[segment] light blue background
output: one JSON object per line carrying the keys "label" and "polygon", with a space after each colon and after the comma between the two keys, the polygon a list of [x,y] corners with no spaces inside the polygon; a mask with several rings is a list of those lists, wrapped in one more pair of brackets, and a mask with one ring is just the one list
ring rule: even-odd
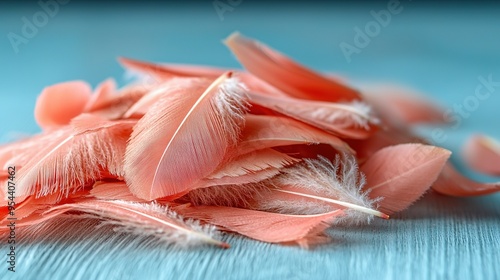
{"label": "light blue background", "polygon": [[[253,4],[245,0],[232,11],[225,12],[221,21],[210,0],[192,5],[155,5],[151,3],[108,6],[95,4],[92,8],[69,2],[25,44],[20,45],[17,54],[7,38],[10,31],[21,35],[22,17],[32,18],[41,8],[35,2],[14,6],[0,5],[0,94],[2,102],[0,113],[0,141],[10,141],[20,134],[38,132],[32,113],[37,95],[44,86],[67,80],[82,79],[94,85],[111,76],[123,85],[127,81],[115,58],[119,56],[155,61],[204,64],[229,67],[240,67],[220,40],[236,30],[258,39],[310,66],[323,71],[333,71],[357,80],[390,81],[410,86],[424,92],[445,108],[452,108],[474,93],[479,77],[492,75],[494,81],[500,81],[500,19],[498,6],[434,6],[413,1],[402,1],[403,12],[393,16],[388,26],[383,28],[348,64],[339,47],[340,42],[354,43],[355,27],[363,28],[372,18],[369,11],[385,9],[385,3],[344,6],[309,4]],[[87,248],[84,244],[61,245],[56,243],[28,244],[19,248],[17,279],[84,279],[90,278],[108,279],[109,274],[126,275],[125,279],[347,279],[500,279],[500,228],[498,220],[500,213],[500,195],[467,199],[448,198],[432,194],[389,221],[376,221],[370,226],[331,230],[335,242],[312,251],[266,244],[239,238],[229,237],[233,249],[226,251],[210,248],[191,251],[175,252],[157,248],[148,250],[129,248],[110,250],[119,243],[114,238],[101,245],[105,248],[98,259],[79,258]],[[457,129],[446,129],[448,140],[442,144],[454,152],[454,161],[459,162],[460,147],[471,133],[482,132],[500,139],[499,121],[500,87]],[[493,180],[480,176],[462,168],[472,177]],[[5,263],[0,270],[0,275],[13,277],[6,273]]]}

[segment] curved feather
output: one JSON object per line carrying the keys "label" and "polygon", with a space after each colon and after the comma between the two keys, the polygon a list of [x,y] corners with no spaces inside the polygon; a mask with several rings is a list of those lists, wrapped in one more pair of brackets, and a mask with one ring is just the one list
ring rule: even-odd
{"label": "curved feather", "polygon": [[433,183],[432,189],[442,194],[450,196],[463,197],[475,196],[491,194],[496,192],[500,192],[500,182],[490,183],[482,183],[471,180],[466,177],[462,175],[455,169],[451,163],[447,163],[444,168],[442,172],[434,184]]}
{"label": "curved feather", "polygon": [[274,50],[261,43],[245,37],[236,32],[226,38],[225,43],[245,68],[254,75],[293,97],[321,101],[328,101],[333,102],[359,100],[361,97],[357,91],[321,75],[295,62]]}
{"label": "curved feather", "polygon": [[[266,208],[273,208],[274,202],[289,201],[289,205],[287,208],[279,207],[284,211],[290,213],[295,213],[295,207],[302,207],[303,204],[299,200],[310,202],[318,201],[322,203],[332,204],[338,208],[347,208],[346,213],[346,218],[356,223],[365,219],[367,215],[358,215],[361,213],[372,215],[388,219],[389,216],[376,210],[372,209],[375,201],[369,198],[366,192],[362,191],[365,181],[363,175],[359,173],[358,167],[354,157],[345,154],[343,160],[338,154],[333,162],[323,157],[316,159],[305,159],[303,163],[287,168],[282,169],[282,174],[271,179],[271,183],[277,188],[272,191],[277,193],[264,200],[262,205]],[[313,203],[309,203],[312,208],[316,207]]]}
{"label": "curved feather", "polygon": [[370,103],[385,122],[400,124],[417,124],[421,123],[428,124],[444,124],[446,121],[444,117],[444,110],[431,101],[424,98],[422,94],[418,94],[411,90],[396,85],[372,84],[362,85],[361,90],[366,100]]}
{"label": "curved feather", "polygon": [[451,154],[451,152],[442,148],[432,146],[417,144],[403,144],[385,148],[378,151],[361,166],[361,171],[365,174],[367,183],[365,189],[370,191],[369,196],[372,198],[382,197],[383,199],[379,203],[381,210],[389,214],[403,210],[410,206],[414,202],[420,198],[431,186],[438,177]]}
{"label": "curved feather", "polygon": [[81,113],[84,109],[92,94],[92,89],[88,83],[81,81],[71,81],[53,85],[45,88],[43,90],[37,99],[34,113],[37,124],[44,129],[50,129],[59,127],[68,124],[71,119]]}
{"label": "curved feather", "polygon": [[106,80],[97,86],[93,93],[91,97],[86,104],[84,112],[90,112],[95,110],[106,105],[109,101],[113,99],[113,97],[116,92],[116,82],[111,78]]}
{"label": "curved feather", "polygon": [[135,71],[150,75],[154,77],[162,80],[169,79],[175,77],[203,77],[211,79],[215,79],[223,74],[229,70],[225,69],[205,66],[178,64],[157,64],[123,57],[117,58],[121,64],[126,68]]}
{"label": "curved feather", "polygon": [[197,181],[213,172],[222,161],[228,149],[234,145],[238,139],[245,109],[245,90],[237,81],[231,78],[231,73],[226,73],[209,86],[202,84],[193,88],[179,89],[161,99],[144,116],[135,127],[130,140],[125,158],[125,178],[132,192],[140,198],[148,200],[175,195],[188,191]]}

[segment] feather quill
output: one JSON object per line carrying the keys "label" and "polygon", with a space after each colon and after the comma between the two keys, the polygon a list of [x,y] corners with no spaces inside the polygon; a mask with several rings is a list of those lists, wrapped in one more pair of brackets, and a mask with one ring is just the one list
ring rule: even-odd
{"label": "feather quill", "polygon": [[[313,208],[320,207],[324,207],[324,203],[332,205],[336,208],[347,208],[345,211],[346,214],[345,221],[355,223],[365,220],[369,221],[372,215],[387,219],[390,217],[376,210],[372,209],[375,201],[369,198],[367,193],[362,191],[365,181],[364,176],[360,174],[354,157],[344,153],[343,161],[338,154],[334,162],[320,156],[318,159],[305,159],[304,163],[296,165],[292,167],[282,169],[282,174],[271,179],[271,184],[277,188],[272,191],[276,192],[274,196],[269,196],[261,201],[261,207],[269,209],[274,208],[279,209],[285,213],[297,213],[297,207],[303,210],[308,205]],[[315,212],[317,209],[310,209],[305,213]],[[284,205],[282,201],[289,201],[289,205]],[[316,204],[310,202],[316,201],[321,203]]]}

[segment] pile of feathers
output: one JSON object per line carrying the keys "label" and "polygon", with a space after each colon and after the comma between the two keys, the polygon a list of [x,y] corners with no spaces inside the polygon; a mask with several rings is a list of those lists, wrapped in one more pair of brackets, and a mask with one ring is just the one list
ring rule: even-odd
{"label": "pile of feathers", "polygon": [[[0,147],[1,218],[4,224],[15,216],[17,228],[39,226],[67,216],[95,219],[127,233],[145,236],[163,243],[181,247],[204,244],[229,247],[221,238],[220,232],[231,232],[264,242],[299,245],[305,247],[328,241],[326,229],[332,226],[346,227],[378,218],[388,219],[391,214],[404,210],[431,188],[444,195],[465,196],[489,194],[500,190],[500,184],[475,182],[459,174],[448,161],[450,151],[433,145],[412,133],[412,125],[424,123],[445,123],[442,111],[430,102],[404,89],[392,86],[364,86],[354,90],[344,78],[315,72],[261,43],[234,32],[224,42],[247,71],[230,70],[204,66],[156,64],[121,58],[121,64],[143,78],[118,90],[112,79],[105,81],[94,90],[86,83],[78,80],[46,87],[37,99],[34,115],[43,132]],[[500,176],[500,144],[489,137],[476,135],[464,146],[466,162],[477,171]],[[1,226],[0,231],[6,232],[10,228]]]}

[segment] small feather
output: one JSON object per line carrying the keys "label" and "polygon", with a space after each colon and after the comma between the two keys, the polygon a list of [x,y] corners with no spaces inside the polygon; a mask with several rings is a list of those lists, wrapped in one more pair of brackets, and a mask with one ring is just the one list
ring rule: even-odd
{"label": "small feather", "polygon": [[[273,196],[269,196],[267,200],[263,201],[263,207],[268,208],[279,208],[286,211],[285,213],[297,213],[296,207],[305,208],[303,201],[309,202],[314,201],[319,201],[319,208],[324,207],[325,203],[332,205],[337,208],[347,208],[346,213],[345,221],[351,223],[357,223],[364,220],[370,220],[371,216],[365,214],[380,216],[378,217],[389,218],[385,214],[372,209],[375,201],[369,198],[367,193],[362,191],[365,181],[364,176],[360,174],[354,157],[349,155],[345,154],[342,162],[338,154],[334,162],[322,157],[315,159],[305,159],[304,163],[296,165],[292,167],[282,169],[282,175],[276,177],[271,180],[272,184],[278,188],[273,191],[278,192]],[[284,199],[290,201],[288,208],[281,203]],[[318,210],[313,209],[307,211],[310,213]],[[313,203],[308,203],[309,206],[315,207]],[[275,201],[282,206],[275,206]]]}
{"label": "small feather", "polygon": [[463,148],[463,156],[466,163],[472,168],[476,171],[489,175],[496,176],[500,176],[500,143],[493,139],[489,137],[481,135],[477,135],[470,138],[467,142]]}
{"label": "small feather", "polygon": [[323,231],[338,217],[343,214],[342,210],[338,210],[331,212],[314,215],[289,215],[258,211],[239,208],[215,206],[200,206],[198,207],[188,207],[181,210],[181,213],[185,216],[203,220],[210,223],[222,227],[227,230],[241,234],[257,240],[273,243],[285,243],[296,242],[305,247],[309,245],[308,240],[314,240],[319,236],[324,235]]}
{"label": "small feather", "polygon": [[306,123],[336,135],[346,138],[366,138],[375,131],[375,127],[380,121],[372,115],[370,106],[360,101],[354,101],[350,103],[335,103],[294,99],[289,97],[274,97],[256,93],[250,93],[250,102],[270,109],[287,116]]}
{"label": "small feather", "polygon": [[432,146],[417,144],[403,144],[385,148],[380,150],[371,157],[361,166],[361,170],[366,176],[367,184],[365,189],[370,191],[369,196],[372,198],[382,197],[383,199],[379,204],[381,210],[389,214],[404,210],[423,195],[437,178],[451,154],[451,152],[442,148]]}
{"label": "small feather", "polygon": [[72,118],[82,113],[87,103],[91,97],[92,91],[91,87],[86,82],[80,81],[71,81],[57,84],[44,88],[42,92],[37,99],[34,112],[36,123],[45,130],[48,129],[53,129],[68,124]]}
{"label": "small feather", "polygon": [[474,181],[462,175],[455,169],[451,163],[447,163],[444,168],[442,172],[438,178],[435,182],[432,187],[433,190],[445,195],[451,196],[462,197],[485,195],[500,192],[500,182],[488,183],[482,183]]}

